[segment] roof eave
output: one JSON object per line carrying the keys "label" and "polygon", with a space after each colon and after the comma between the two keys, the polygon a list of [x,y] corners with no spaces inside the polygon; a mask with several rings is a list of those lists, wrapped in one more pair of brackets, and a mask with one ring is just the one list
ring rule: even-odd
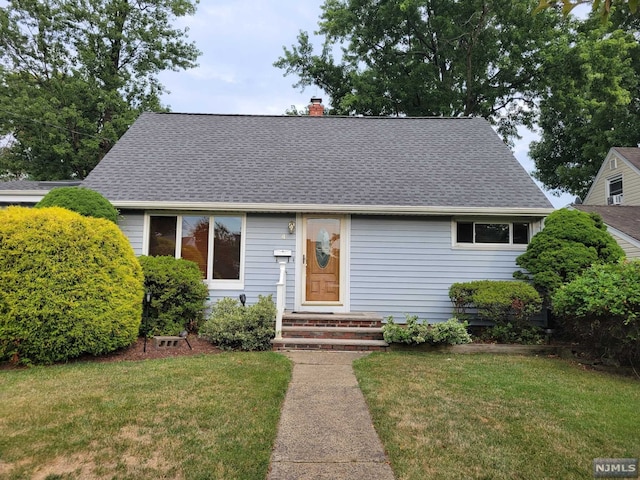
{"label": "roof eave", "polygon": [[26,191],[14,190],[0,190],[0,201],[5,202],[30,202],[37,203],[49,192],[42,190]]}
{"label": "roof eave", "polygon": [[546,216],[555,211],[553,207],[546,208],[498,207],[463,207],[441,206],[378,205],[302,204],[275,204],[253,203],[209,202],[161,202],[127,201],[111,201],[114,206],[121,209],[210,211],[274,213],[311,213],[322,212],[326,213],[400,215],[427,215],[431,216],[472,215],[499,216]]}

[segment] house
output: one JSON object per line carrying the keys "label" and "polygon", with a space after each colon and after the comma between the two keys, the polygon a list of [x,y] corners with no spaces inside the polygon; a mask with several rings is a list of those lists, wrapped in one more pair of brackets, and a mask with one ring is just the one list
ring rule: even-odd
{"label": "house", "polygon": [[76,186],[80,184],[80,181],[35,181],[20,180],[14,181],[0,182],[0,207],[11,205],[24,206],[32,206],[39,202],[50,190],[57,187],[70,186]]}
{"label": "house", "polygon": [[213,300],[245,294],[250,304],[261,294],[277,294],[281,261],[287,277],[283,282],[284,305],[288,311],[334,314],[336,319],[349,312],[371,312],[403,322],[405,314],[414,314],[430,322],[444,321],[453,315],[448,290],[452,283],[480,279],[512,279],[516,261],[553,207],[488,123],[482,118],[402,118],[322,116],[313,115],[317,99],[309,116],[271,116],[159,113],[143,113],[82,184],[105,195],[121,213],[120,225],[138,255],[168,254],[197,261]]}
{"label": "house", "polygon": [[609,231],[623,249],[628,258],[640,258],[640,148],[632,147],[615,147],[610,149],[587,195],[582,203],[577,202],[571,206],[582,211],[596,213],[601,216]]}

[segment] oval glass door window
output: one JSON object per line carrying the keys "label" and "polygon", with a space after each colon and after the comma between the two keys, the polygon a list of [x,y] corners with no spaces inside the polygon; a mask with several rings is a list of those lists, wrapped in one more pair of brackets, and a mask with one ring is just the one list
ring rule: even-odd
{"label": "oval glass door window", "polygon": [[330,260],[331,254],[331,243],[329,234],[325,228],[321,228],[318,233],[316,241],[316,246],[315,250],[316,256],[316,260],[320,268],[326,268]]}

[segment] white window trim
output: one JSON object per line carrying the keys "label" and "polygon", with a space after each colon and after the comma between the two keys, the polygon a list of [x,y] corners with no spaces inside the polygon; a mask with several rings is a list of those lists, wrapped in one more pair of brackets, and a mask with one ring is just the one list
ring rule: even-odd
{"label": "white window trim", "polygon": [[[182,233],[182,217],[187,216],[208,216],[210,219],[210,225],[214,225],[215,217],[241,217],[241,228],[242,236],[240,254],[240,279],[203,279],[203,282],[207,285],[209,289],[224,290],[231,290],[244,289],[245,278],[246,224],[246,214],[217,212],[213,213],[193,212],[184,211],[174,212],[161,211],[157,212],[151,211],[146,211],[144,219],[142,254],[149,255],[150,219],[151,216],[164,216],[177,217],[176,234],[176,245],[175,258],[180,258],[179,253],[181,251]],[[213,256],[214,229],[210,227],[210,232],[208,240],[208,246],[210,254],[208,255],[207,268],[208,275],[213,273]]]}
{"label": "white window trim", "polygon": [[[535,221],[531,219],[516,219],[510,220],[490,218],[457,218],[451,220],[451,240],[453,249],[470,250],[488,250],[492,251],[501,250],[526,251],[528,244],[513,244],[513,223],[529,223],[529,243],[535,233],[540,230],[539,221]],[[475,226],[473,231],[474,239],[474,243],[462,242],[457,242],[457,223],[465,223],[480,224],[509,224],[509,243],[475,243]]]}

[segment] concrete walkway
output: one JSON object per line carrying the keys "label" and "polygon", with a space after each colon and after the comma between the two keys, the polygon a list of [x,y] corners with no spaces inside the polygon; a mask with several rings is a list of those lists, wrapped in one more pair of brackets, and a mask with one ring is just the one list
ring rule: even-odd
{"label": "concrete walkway", "polygon": [[315,352],[295,351],[283,352],[294,362],[293,375],[285,399],[267,480],[323,479],[340,480],[393,480],[394,476],[388,462],[381,443],[373,427],[370,415],[358,385],[351,365],[354,360],[367,354],[358,352]]}

